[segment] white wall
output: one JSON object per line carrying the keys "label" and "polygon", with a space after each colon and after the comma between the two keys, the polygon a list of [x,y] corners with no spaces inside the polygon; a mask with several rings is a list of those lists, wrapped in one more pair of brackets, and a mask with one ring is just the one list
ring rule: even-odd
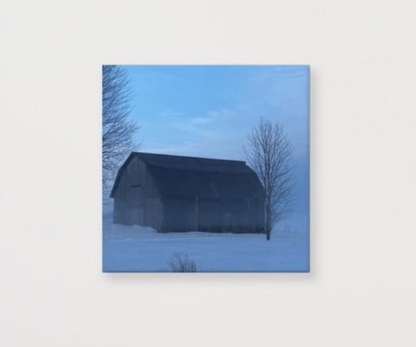
{"label": "white wall", "polygon": [[[416,126],[415,107],[416,54],[414,42],[414,4],[410,1],[254,1],[105,1],[2,0],[0,6],[0,152],[2,163],[0,174],[0,346],[291,346],[414,346],[415,278],[414,274],[416,233],[415,210],[416,182],[415,135]],[[203,274],[196,275],[124,274],[101,274],[100,86],[101,63],[304,63],[312,66],[311,181],[312,272],[308,274]]]}

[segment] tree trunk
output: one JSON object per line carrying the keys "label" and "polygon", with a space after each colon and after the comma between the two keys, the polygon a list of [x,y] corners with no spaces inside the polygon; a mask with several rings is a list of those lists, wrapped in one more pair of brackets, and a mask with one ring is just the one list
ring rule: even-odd
{"label": "tree trunk", "polygon": [[266,237],[267,241],[270,241],[270,232],[267,232],[267,236]]}

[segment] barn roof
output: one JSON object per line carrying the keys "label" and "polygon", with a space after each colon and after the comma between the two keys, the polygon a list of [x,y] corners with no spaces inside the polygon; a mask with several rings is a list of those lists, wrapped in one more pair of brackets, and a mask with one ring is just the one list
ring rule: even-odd
{"label": "barn roof", "polygon": [[227,199],[254,198],[261,197],[264,192],[261,184],[255,172],[242,161],[213,159],[194,157],[156,154],[137,152],[132,152],[130,156],[119,170],[111,195],[113,197],[121,176],[128,163],[132,158],[136,157],[143,161],[147,164],[160,192],[161,196],[172,196],[195,197],[211,199],[216,199],[220,198]]}

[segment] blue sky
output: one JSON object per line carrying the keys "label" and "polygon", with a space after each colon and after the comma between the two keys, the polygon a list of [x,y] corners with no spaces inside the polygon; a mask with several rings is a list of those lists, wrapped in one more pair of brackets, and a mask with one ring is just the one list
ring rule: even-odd
{"label": "blue sky", "polygon": [[138,65],[126,66],[134,92],[130,117],[136,120],[141,127],[138,137],[143,143],[141,151],[145,152],[226,159],[243,160],[242,147],[250,130],[258,121],[260,117],[282,123],[294,147],[299,208],[305,208],[309,161],[309,66],[273,65],[258,66],[254,65],[218,66],[179,65],[167,66]]}

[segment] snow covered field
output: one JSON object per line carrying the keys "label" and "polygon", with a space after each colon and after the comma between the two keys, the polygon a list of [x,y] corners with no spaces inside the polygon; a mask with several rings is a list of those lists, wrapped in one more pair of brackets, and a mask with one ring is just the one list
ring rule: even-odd
{"label": "snow covered field", "polygon": [[[276,231],[272,233],[271,241],[266,241],[265,235],[224,233],[224,234],[200,232],[168,233],[158,233],[151,228],[136,226],[125,226],[112,224],[112,205],[103,205],[103,272],[136,272],[171,271],[168,263],[174,254],[180,252],[185,253],[197,263],[197,271],[214,272],[218,271],[233,272],[247,271],[251,272],[260,271],[309,271],[309,244],[305,221],[301,223],[284,224],[283,232]],[[303,231],[297,230],[300,226],[304,226]]]}

